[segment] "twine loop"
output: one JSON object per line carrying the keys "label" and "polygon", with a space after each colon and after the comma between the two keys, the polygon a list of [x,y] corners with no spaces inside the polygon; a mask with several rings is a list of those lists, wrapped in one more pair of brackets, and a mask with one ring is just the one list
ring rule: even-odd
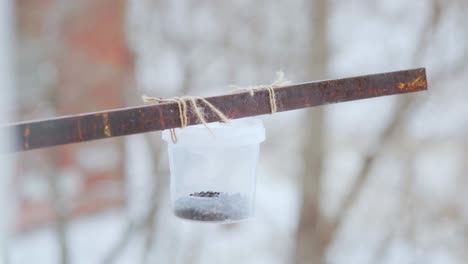
{"label": "twine loop", "polygon": [[248,91],[251,96],[254,96],[255,92],[261,90],[267,90],[269,94],[270,110],[271,114],[277,112],[277,104],[276,95],[274,89],[280,87],[285,86],[291,84],[291,81],[286,79],[284,73],[280,71],[275,74],[277,74],[277,78],[272,84],[268,85],[261,85],[245,87],[241,87],[232,85],[229,87],[234,89],[230,92],[247,91]]}
{"label": "twine loop", "polygon": [[[222,122],[229,122],[229,118],[226,117],[220,110],[207,100],[204,98],[196,96],[189,96],[175,97],[167,99],[155,97],[144,96],[142,98],[144,102],[150,102],[165,103],[169,102],[173,103],[177,103],[179,112],[179,116],[182,129],[186,127],[188,123],[188,117],[187,115],[189,107],[188,108],[187,101],[191,104],[193,111],[197,117],[200,122],[207,128],[210,133],[214,135],[211,129],[207,126],[207,122],[205,118],[205,114],[204,109],[197,104],[197,100],[201,101],[201,102],[212,110],[212,112],[216,114]],[[177,137],[174,128],[170,129],[172,142],[177,144]]]}
{"label": "twine loop", "polygon": [[[214,137],[214,134],[207,124],[205,117],[205,112],[202,106],[201,106],[196,102],[199,101],[207,107],[210,108],[212,112],[216,114],[221,121],[226,123],[231,120],[221,111],[206,99],[198,96],[185,96],[169,98],[167,99],[155,97],[151,97],[143,95],[142,98],[144,102],[171,103],[177,103],[180,122],[182,129],[186,127],[188,123],[188,118],[187,114],[189,110],[189,107],[188,103],[190,103],[191,108],[200,122],[204,125]],[[284,74],[282,71],[278,72],[276,81],[269,85],[260,85],[247,87],[229,86],[235,89],[230,92],[243,91],[248,91],[251,96],[254,96],[255,92],[259,90],[267,90],[269,94],[269,98],[271,114],[277,112],[277,103],[274,88],[281,87],[289,84],[292,82],[285,79]],[[170,128],[172,143],[177,144],[177,136],[174,128]]]}

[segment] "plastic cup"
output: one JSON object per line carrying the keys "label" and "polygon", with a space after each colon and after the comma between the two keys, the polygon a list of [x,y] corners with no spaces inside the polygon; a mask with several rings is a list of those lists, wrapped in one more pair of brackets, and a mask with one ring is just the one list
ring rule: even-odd
{"label": "plastic cup", "polygon": [[173,144],[169,130],[163,131],[162,137],[168,143],[168,147],[171,177],[171,197],[174,214],[181,218],[194,221],[221,223],[230,223],[244,220],[254,215],[254,208],[256,177],[256,170],[258,161],[260,144],[265,138],[265,130],[261,120],[254,118],[232,120],[227,123],[208,123],[209,130],[203,125],[190,126],[183,129],[176,129],[177,143]]}

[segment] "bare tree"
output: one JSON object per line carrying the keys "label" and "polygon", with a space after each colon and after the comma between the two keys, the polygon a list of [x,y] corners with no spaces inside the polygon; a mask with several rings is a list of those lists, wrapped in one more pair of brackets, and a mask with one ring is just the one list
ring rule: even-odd
{"label": "bare tree", "polygon": [[[59,253],[60,263],[65,264],[71,263],[70,262],[69,246],[67,237],[69,216],[59,182],[59,173],[57,172],[59,168],[58,161],[59,154],[57,149],[46,150],[47,154],[47,166],[46,177],[49,188],[50,200],[52,207],[54,222],[54,231],[55,229],[57,243],[59,247]],[[59,53],[63,48],[60,41],[60,30],[68,9],[68,1],[61,1],[56,6],[52,15],[48,17],[45,24],[44,33],[49,42],[46,47],[50,62],[55,65],[57,61],[57,57]],[[53,110],[57,111],[59,107],[57,80],[53,80],[48,88],[46,101],[50,104]]]}
{"label": "bare tree", "polygon": [[[296,255],[296,263],[326,263],[326,251],[336,238],[337,232],[341,228],[369,179],[371,175],[371,170],[389,145],[396,140],[409,118],[419,105],[411,95],[399,100],[394,114],[383,131],[373,152],[369,152],[365,157],[364,162],[355,179],[346,194],[336,216],[332,219],[325,219],[320,210],[320,187],[312,186],[321,184],[319,173],[314,167],[319,159],[308,151],[305,151],[305,162],[306,166],[304,177],[310,177],[307,181],[303,178],[304,200],[298,234],[298,241]],[[440,23],[444,5],[441,0],[433,0],[432,5],[432,12],[415,45],[414,63],[421,63],[428,50],[428,44],[432,41],[433,33]],[[466,62],[455,64],[455,65],[434,76],[433,81],[444,76],[450,76],[465,68]],[[388,245],[394,236],[394,232],[390,231],[383,240],[375,256],[376,261],[382,258]],[[403,189],[404,197],[409,197],[411,177],[410,174],[403,183]],[[318,149],[317,144],[308,143],[306,150],[312,146]],[[308,130],[308,136],[315,135]],[[316,38],[314,45],[318,44]],[[406,204],[407,200],[401,203]],[[402,210],[407,207],[403,206]]]}
{"label": "bare tree", "polygon": [[60,263],[65,264],[70,263],[69,249],[67,236],[68,226],[68,211],[65,204],[59,183],[57,169],[58,167],[56,163],[58,159],[56,150],[48,150],[48,171],[46,172],[46,176],[49,188],[50,198],[52,206],[54,221],[54,225],[53,225],[56,235],[57,243],[59,247],[59,253]]}
{"label": "bare tree", "polygon": [[[297,232],[297,237],[295,259],[295,263],[299,264],[306,263],[323,263],[326,248],[326,244],[325,240],[327,235],[324,227],[327,223],[321,211],[321,201],[322,173],[324,149],[324,112],[323,108],[318,108],[308,111],[305,123],[304,135],[308,138],[304,140],[304,170],[301,181],[302,191],[302,206],[299,226]],[[314,0],[309,2],[308,8],[309,12],[311,30],[310,35],[310,46],[311,48],[308,63],[308,68],[311,77],[317,79],[325,77],[327,73],[328,59],[328,44],[327,31],[328,9],[328,1],[324,0]]]}
{"label": "bare tree", "polygon": [[[136,233],[141,233],[144,241],[142,255],[142,263],[146,263],[150,262],[150,255],[157,247],[156,240],[159,215],[164,195],[169,186],[167,166],[161,165],[161,159],[163,151],[163,146],[159,141],[154,139],[152,134],[145,134],[144,138],[150,154],[150,159],[155,161],[152,168],[152,174],[156,176],[151,178],[152,187],[151,191],[149,207],[145,217],[141,221],[129,219],[126,224],[118,240],[110,249],[103,259],[103,263],[113,263],[119,255],[126,247],[131,237]],[[188,94],[194,85],[194,77],[206,67],[203,66],[197,67],[198,60],[194,57],[194,48],[191,43],[196,42],[192,39],[196,37],[190,34],[184,35],[170,30],[169,25],[173,22],[171,14],[171,4],[166,4],[160,1],[144,3],[151,16],[143,16],[143,19],[148,18],[154,18],[154,20],[148,21],[141,26],[144,28],[143,32],[153,32],[156,40],[156,44],[165,47],[169,47],[174,52],[182,66],[181,83],[174,93],[178,94]],[[130,98],[139,98],[144,92],[139,88],[137,83],[131,91],[126,91]],[[152,89],[151,94],[166,93],[166,91],[156,89]],[[141,50],[134,50],[136,57]],[[136,104],[135,100],[130,102],[130,104]],[[139,39],[142,36],[134,36]]]}
{"label": "bare tree", "polygon": [[[322,142],[325,138],[316,136],[324,133],[316,130],[323,129],[320,125],[324,117],[313,116],[318,120],[308,123],[313,125],[307,129],[307,135],[310,139],[305,148],[304,158],[305,170],[302,181],[303,193],[303,204],[297,236],[295,263],[325,263],[327,250],[336,237],[337,232],[342,226],[369,179],[371,174],[371,170],[390,142],[394,140],[401,130],[401,126],[406,123],[408,117],[414,108],[412,97],[408,97],[399,101],[396,111],[381,135],[377,145],[366,156],[363,164],[354,181],[345,195],[335,217],[331,219],[326,218],[321,210],[320,190],[322,182],[321,169],[323,150]],[[315,0],[311,6],[313,21],[314,34],[313,51],[326,57],[311,62],[323,67],[322,71],[315,69],[315,72],[324,73],[326,69],[327,40],[325,34],[319,32],[326,32],[327,1]],[[440,16],[440,9],[437,1],[433,1],[435,5],[433,23],[438,23]],[[423,30],[422,43],[426,43],[431,27]],[[423,44],[418,44],[417,52],[423,52]],[[419,59],[423,55],[418,53],[415,57]]]}
{"label": "bare tree", "polygon": [[[407,152],[408,156],[404,162],[404,174],[402,179],[400,183],[400,193],[399,208],[395,217],[395,219],[403,219],[410,209],[412,205],[412,199],[415,174],[414,167],[414,154],[418,154],[417,153],[408,153]],[[399,226],[396,224],[392,224],[391,228],[380,242],[374,254],[372,263],[384,263],[388,249],[393,240],[397,237],[400,230]],[[408,229],[412,229],[414,228],[409,222]]]}

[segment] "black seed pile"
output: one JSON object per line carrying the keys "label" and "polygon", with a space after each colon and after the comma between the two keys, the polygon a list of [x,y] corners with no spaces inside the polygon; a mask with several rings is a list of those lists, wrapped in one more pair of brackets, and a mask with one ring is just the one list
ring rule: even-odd
{"label": "black seed pile", "polygon": [[198,221],[209,221],[216,222],[240,220],[249,216],[249,202],[247,198],[239,193],[232,194],[209,191],[206,192],[196,192],[191,194],[187,197],[183,197],[176,200],[174,206],[174,211],[175,215],[181,218]]}
{"label": "black seed pile", "polygon": [[219,197],[220,193],[221,192],[216,192],[209,191],[205,192],[196,192],[192,194],[188,195],[190,196],[199,197]]}

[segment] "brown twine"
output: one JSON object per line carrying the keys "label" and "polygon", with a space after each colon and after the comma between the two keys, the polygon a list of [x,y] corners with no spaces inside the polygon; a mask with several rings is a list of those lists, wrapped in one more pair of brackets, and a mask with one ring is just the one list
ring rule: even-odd
{"label": "brown twine", "polygon": [[[199,120],[209,131],[213,136],[214,134],[207,124],[203,108],[197,105],[197,99],[207,106],[219,117],[221,121],[226,123],[229,122],[229,118],[216,107],[204,98],[200,97],[189,96],[175,97],[167,99],[155,97],[151,97],[143,95],[142,98],[144,102],[151,102],[164,103],[168,102],[177,103],[179,112],[179,116],[182,129],[186,127],[188,123],[187,113],[189,109],[186,102],[189,101],[195,114]],[[254,96],[255,91],[265,89],[268,91],[271,111],[272,114],[277,112],[277,103],[274,88],[281,87],[289,84],[292,82],[284,78],[284,72],[280,71],[277,74],[277,80],[269,85],[260,85],[248,87],[229,86],[235,89],[232,91],[248,91],[251,96]],[[177,137],[174,127],[170,131],[172,140],[174,144],[177,143]]]}
{"label": "brown twine", "polygon": [[268,85],[261,85],[246,87],[230,86],[231,88],[235,88],[230,92],[247,91],[248,91],[251,96],[254,96],[255,92],[259,90],[267,90],[269,94],[270,109],[271,113],[272,114],[276,112],[277,112],[277,104],[276,95],[274,89],[280,87],[285,86],[291,84],[291,81],[286,79],[284,73],[280,71],[275,74],[277,74],[277,78],[272,84]]}
{"label": "brown twine", "polygon": [[[197,100],[199,100],[207,106],[224,122],[229,122],[229,118],[226,117],[221,111],[208,101],[204,98],[191,96],[175,97],[167,99],[155,97],[142,96],[143,102],[159,102],[157,103],[173,102],[177,103],[179,111],[179,115],[181,126],[181,128],[185,128],[188,123],[188,119],[187,114],[189,109],[187,105],[187,101],[189,101],[195,114],[201,123],[208,129],[210,133],[214,135],[211,129],[207,126],[207,122],[205,118],[205,113],[202,107],[197,105]],[[177,143],[177,137],[174,128],[170,129],[171,137],[173,143]]]}

